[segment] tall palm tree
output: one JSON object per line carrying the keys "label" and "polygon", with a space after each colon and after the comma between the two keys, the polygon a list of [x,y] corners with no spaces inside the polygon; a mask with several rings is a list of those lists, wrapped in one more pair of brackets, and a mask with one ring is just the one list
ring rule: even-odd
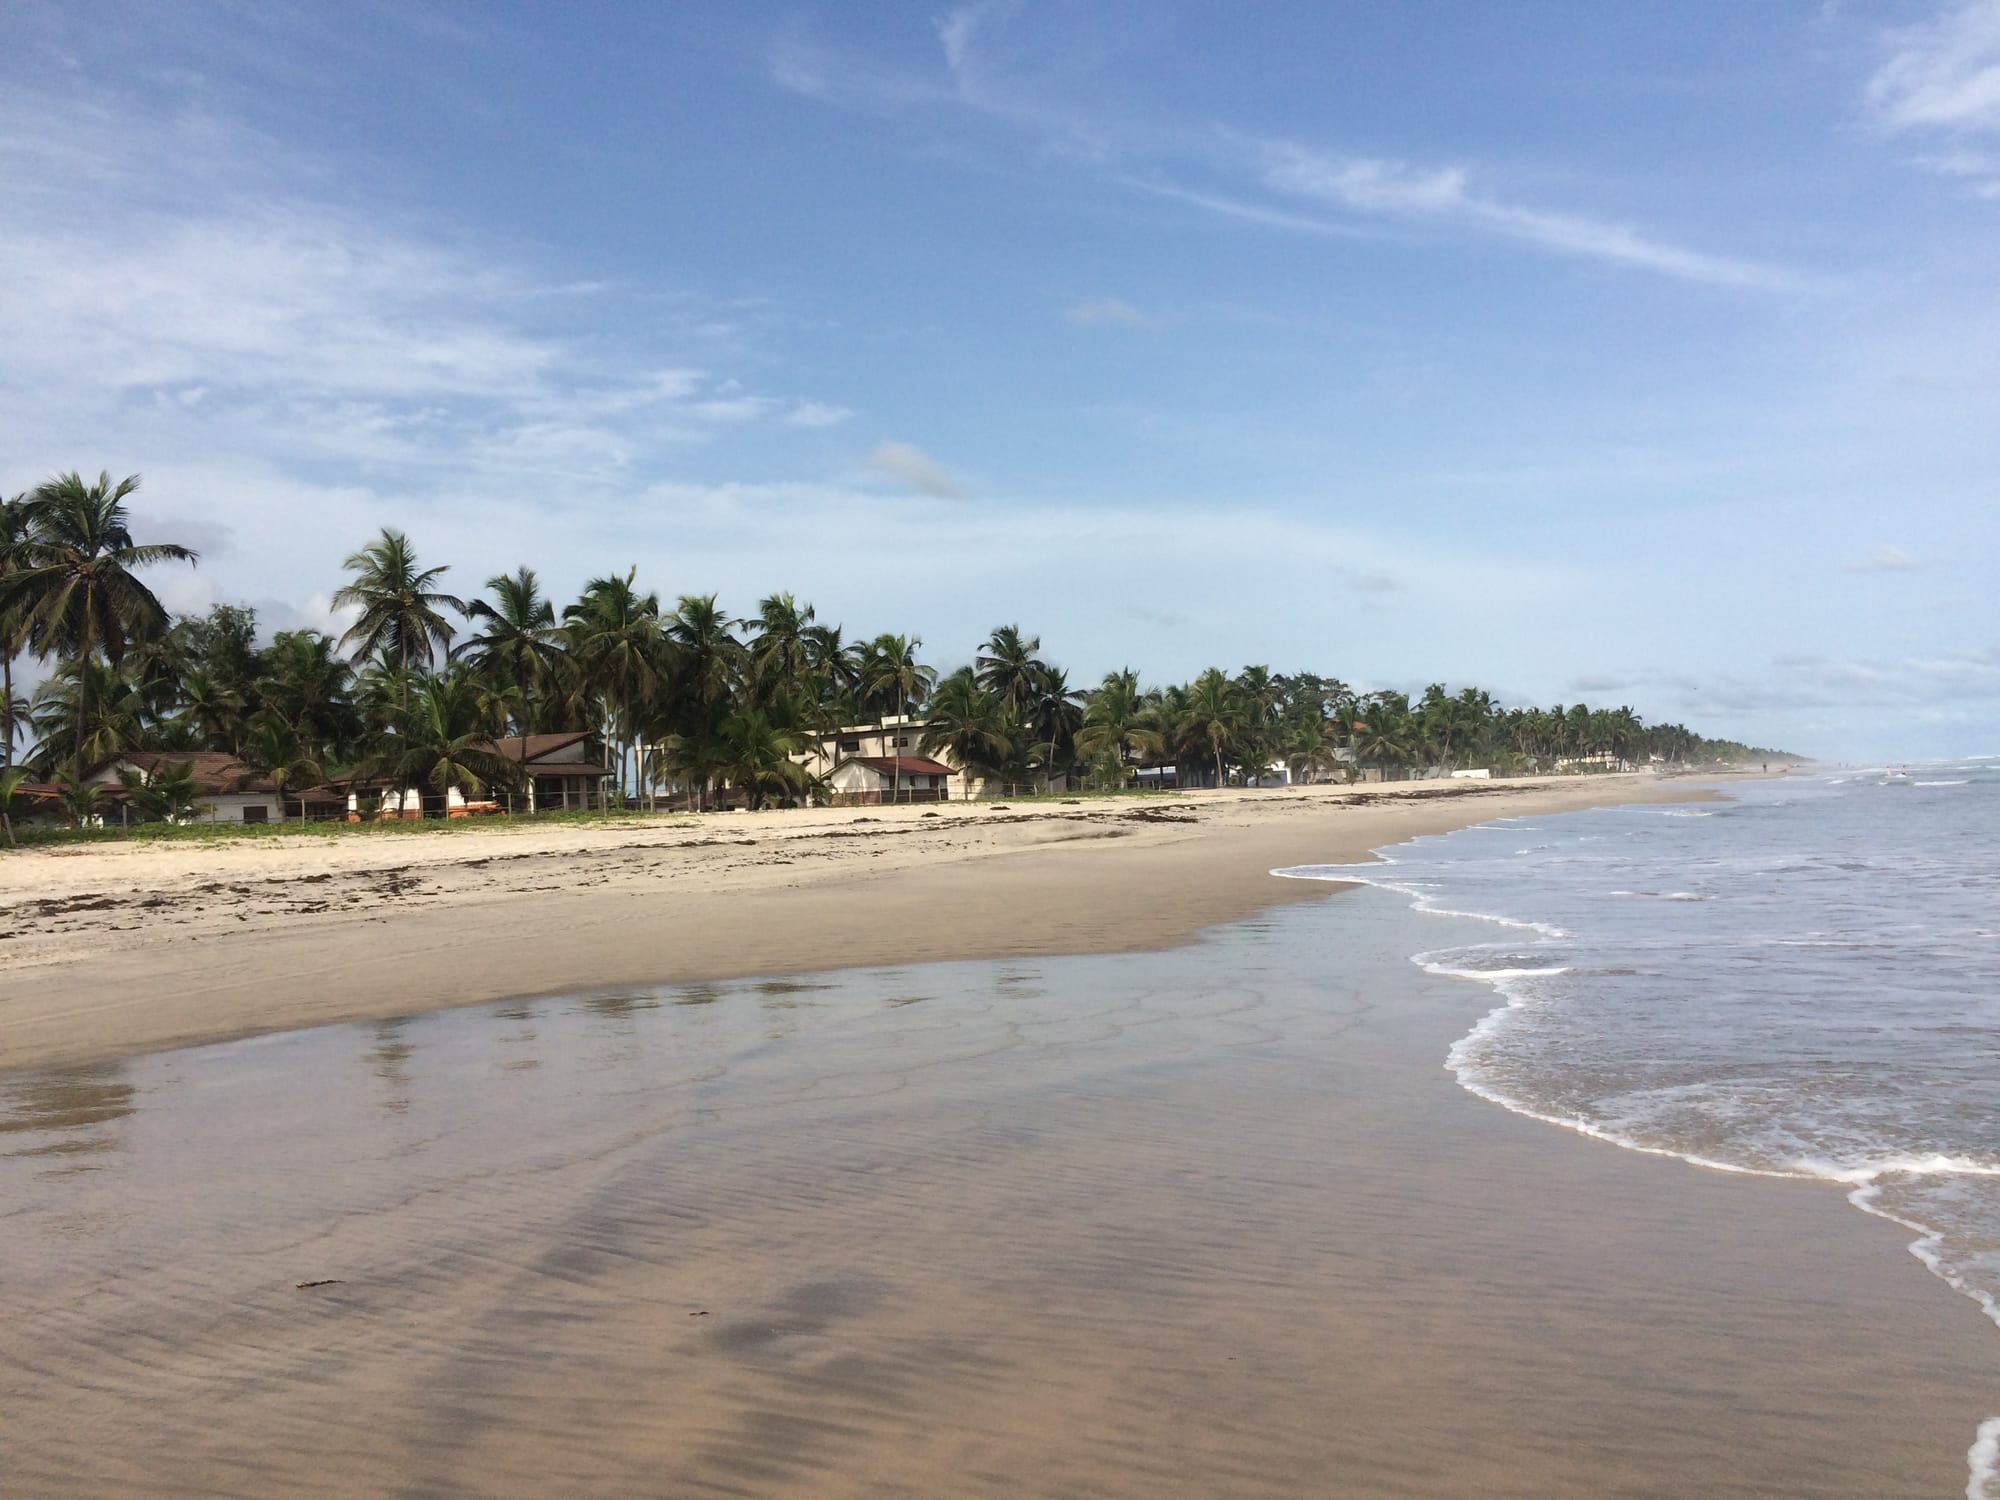
{"label": "tall palm tree", "polygon": [[355,607],[360,613],[353,626],[343,635],[341,644],[361,656],[377,656],[392,664],[402,676],[401,705],[407,708],[409,675],[413,667],[427,667],[449,646],[456,631],[441,612],[447,608],[463,615],[470,609],[463,600],[436,588],[449,566],[422,569],[405,533],[386,527],[379,537],[345,559],[343,567],[355,576],[333,594],[331,603],[338,608]]}
{"label": "tall palm tree", "polygon": [[998,697],[1008,710],[1026,720],[1042,690],[1048,667],[1039,657],[1040,637],[1023,635],[1017,625],[997,626],[975,659],[975,677],[980,686]]}
{"label": "tall palm tree", "polygon": [[1245,741],[1248,712],[1244,696],[1239,686],[1217,668],[1209,668],[1188,686],[1185,731],[1189,743],[1213,759],[1217,788],[1224,785],[1224,756],[1240,750]]}
{"label": "tall palm tree", "polygon": [[353,668],[339,656],[334,638],[316,630],[280,631],[264,654],[264,671],[256,686],[267,711],[275,714],[294,729],[313,760],[337,759],[354,747],[362,732],[361,718],[353,702]]}
{"label": "tall palm tree", "polygon": [[481,623],[482,629],[457,646],[451,655],[512,688],[517,725],[523,736],[533,731],[564,663],[553,604],[542,595],[535,570],[524,566],[511,575],[497,575],[485,581],[495,600],[473,599],[467,607],[468,619]]}
{"label": "tall palm tree", "polygon": [[[898,720],[907,719],[911,706],[926,697],[936,680],[936,671],[918,661],[916,654],[923,644],[920,637],[895,635],[884,633],[868,644],[861,691],[873,702],[894,704],[894,715]],[[900,801],[900,756],[892,755],[892,800]]]}
{"label": "tall palm tree", "polygon": [[640,728],[644,705],[665,679],[669,667],[658,595],[637,591],[635,567],[624,576],[610,575],[588,581],[578,602],[564,612],[563,634],[578,669],[571,689],[576,698],[595,698],[604,708],[608,741],[618,746],[618,782],[624,788],[628,751],[638,775]]}
{"label": "tall palm tree", "polygon": [[[99,659],[117,668],[131,643],[156,638],[167,630],[168,614],[155,595],[135,576],[136,570],[164,561],[197,561],[197,553],[173,543],[139,544],[132,539],[125,502],[141,484],[136,474],[114,485],[105,472],[92,484],[73,472],[49,479],[30,493],[21,521],[27,534],[14,550],[14,571],[0,583],[0,619],[11,619],[29,647],[42,660],[56,655],[86,665]],[[78,691],[75,778],[82,778],[83,720],[89,706],[87,691]],[[78,688],[87,689],[91,679],[83,673]]]}
{"label": "tall palm tree", "polygon": [[[12,767],[17,731],[24,705],[14,696],[13,663],[24,643],[15,610],[0,610],[0,772]],[[0,592],[4,592],[24,561],[24,547],[28,537],[28,500],[25,494],[0,502]],[[12,845],[11,824],[8,839]]]}
{"label": "tall palm tree", "polygon": [[811,604],[801,605],[789,592],[773,594],[760,601],[754,622],[758,634],[748,650],[751,678],[766,693],[782,686],[798,690],[807,685],[813,662],[811,633],[817,616]]}
{"label": "tall palm tree", "polygon": [[995,695],[979,687],[972,669],[966,666],[937,682],[926,708],[926,724],[918,747],[923,754],[949,753],[969,778],[991,779],[1014,758],[1016,726]]}

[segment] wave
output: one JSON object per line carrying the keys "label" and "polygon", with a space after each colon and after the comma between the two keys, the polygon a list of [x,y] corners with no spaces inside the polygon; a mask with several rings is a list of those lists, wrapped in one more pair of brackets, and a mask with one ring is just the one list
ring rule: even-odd
{"label": "wave", "polygon": [[1913,785],[1930,787],[1961,786],[1970,784],[1969,779],[1947,779],[1945,780],[1916,780]]}
{"label": "wave", "polygon": [[1966,1492],[1967,1500],[2000,1500],[2000,1417],[1992,1417],[1981,1423],[1974,1443],[1968,1453],[1968,1462],[1971,1473]]}

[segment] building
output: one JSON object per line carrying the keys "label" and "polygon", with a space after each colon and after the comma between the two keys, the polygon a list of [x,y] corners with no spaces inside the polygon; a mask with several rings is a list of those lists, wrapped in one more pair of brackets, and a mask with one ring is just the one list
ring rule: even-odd
{"label": "building", "polygon": [[833,805],[869,805],[894,801],[931,802],[951,800],[953,778],[957,778],[959,798],[976,795],[979,783],[966,777],[945,751],[945,758],[932,758],[920,752],[926,722],[903,716],[889,716],[871,724],[842,727],[817,737],[811,746],[795,758],[829,790]]}
{"label": "building", "polygon": [[201,804],[194,821],[228,823],[264,823],[284,820],[286,799],[267,776],[251,770],[226,752],[129,751],[103,761],[86,773],[85,781],[103,788],[108,808],[107,822],[119,821],[118,810],[126,797],[122,772],[130,772],[149,779],[159,769],[188,765]]}
{"label": "building", "polygon": [[587,731],[502,737],[477,746],[518,767],[518,785],[495,785],[469,799],[459,787],[440,794],[434,788],[412,786],[393,776],[364,772],[332,779],[297,795],[311,817],[356,821],[380,818],[416,819],[432,813],[453,817],[487,813],[591,809],[606,807],[609,772],[598,760],[592,735]]}
{"label": "building", "polygon": [[940,802],[950,800],[950,779],[956,774],[945,764],[920,756],[898,755],[894,756],[851,756],[837,763],[827,779],[833,805],[875,805],[894,802]]}

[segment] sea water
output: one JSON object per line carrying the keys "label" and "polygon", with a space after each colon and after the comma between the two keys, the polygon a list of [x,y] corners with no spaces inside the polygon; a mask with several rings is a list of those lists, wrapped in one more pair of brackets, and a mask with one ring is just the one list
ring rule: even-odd
{"label": "sea water", "polygon": [[[1856,1206],[1909,1227],[1918,1259],[2000,1322],[2000,758],[1911,767],[1907,779],[1857,772],[1732,786],[1728,803],[1638,805],[1496,822],[1383,850],[1378,865],[1300,867],[1282,874],[1364,882],[1409,894],[1420,910],[1484,917],[1496,925],[1493,941],[1417,954],[1423,968],[1490,984],[1502,1001],[1453,1047],[1445,1062],[1466,1088],[1506,1108],[1634,1149],[1677,1156],[1709,1169],[1828,1179],[1846,1186]],[[1984,1425],[1972,1447],[1969,1497],[2000,1497],[2000,1418]]]}

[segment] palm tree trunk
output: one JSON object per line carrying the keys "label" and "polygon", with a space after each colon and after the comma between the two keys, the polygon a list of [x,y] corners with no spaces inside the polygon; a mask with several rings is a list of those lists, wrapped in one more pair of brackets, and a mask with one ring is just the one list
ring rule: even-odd
{"label": "palm tree trunk", "polygon": [[[0,699],[0,720],[4,720],[5,745],[0,748],[0,773],[12,768],[15,726],[13,708],[12,679],[12,650],[7,648],[4,658],[0,658],[0,668],[4,668],[4,697]],[[9,825],[9,838],[11,847],[11,825]],[[0,817],[4,817],[4,812],[0,812]]]}

